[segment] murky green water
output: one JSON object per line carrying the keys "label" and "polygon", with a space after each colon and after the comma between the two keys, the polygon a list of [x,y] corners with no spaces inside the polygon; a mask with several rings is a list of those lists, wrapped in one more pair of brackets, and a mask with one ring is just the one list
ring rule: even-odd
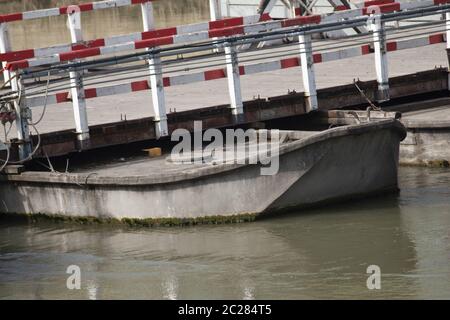
{"label": "murky green water", "polygon": [[[0,298],[7,299],[17,298],[36,299],[62,298],[101,299],[121,298],[156,299],[188,299],[231,298],[242,299],[365,298],[450,298],[450,169],[400,168],[401,194],[286,215],[248,224],[154,229],[122,229],[106,227],[67,226],[55,224],[0,224]],[[70,291],[66,287],[68,265],[78,265],[81,269],[81,290]],[[380,290],[367,290],[367,265],[379,265],[382,274]]]}

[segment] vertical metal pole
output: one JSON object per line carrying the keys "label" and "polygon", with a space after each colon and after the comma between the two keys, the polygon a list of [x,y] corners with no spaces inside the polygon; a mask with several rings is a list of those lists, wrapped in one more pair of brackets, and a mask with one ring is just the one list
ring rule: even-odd
{"label": "vertical metal pole", "polygon": [[[78,147],[81,149],[85,148],[89,146],[89,129],[86,108],[85,94],[83,84],[82,72],[70,72],[70,77],[71,93],[74,116],[77,137]],[[68,24],[70,29],[71,39],[72,43],[77,43],[83,40],[81,25],[81,19],[79,11],[72,12],[68,11]]]}
{"label": "vertical metal pole", "polygon": [[[446,49],[448,61],[449,71],[450,69],[450,12],[448,12],[445,14],[446,24]],[[450,74],[449,72],[448,81],[448,90],[450,90]]]}
{"label": "vertical metal pole", "polygon": [[228,85],[230,97],[230,105],[233,115],[243,114],[243,106],[241,90],[239,64],[237,51],[235,46],[229,43],[225,47],[226,66],[227,74]]}
{"label": "vertical metal pole", "polygon": [[289,0],[288,17],[291,18],[295,18],[296,16],[296,14],[297,4],[295,0]]}
{"label": "vertical metal pole", "polygon": [[168,135],[168,126],[166,109],[164,88],[162,68],[161,64],[161,60],[158,54],[154,54],[152,58],[148,60],[149,64],[150,76],[150,80],[152,96],[153,105],[155,116],[155,124],[156,134],[157,138]]}
{"label": "vertical metal pole", "polygon": [[312,48],[312,44],[311,35],[301,34],[299,36],[300,54],[301,66],[303,82],[304,92],[306,107],[306,113],[318,109],[318,104],[316,88],[314,68],[314,64]]}
{"label": "vertical metal pole", "polygon": [[14,103],[15,108],[16,112],[16,121],[17,137],[20,143],[19,148],[19,160],[23,160],[29,157],[31,153],[31,143],[29,135],[29,129],[28,120],[31,119],[31,110],[27,106],[25,95],[23,81],[17,78],[13,78],[18,74],[15,72],[11,72],[11,89],[14,91],[21,91],[21,94],[19,94],[20,99],[16,99]]}
{"label": "vertical metal pole", "polygon": [[[168,127],[164,88],[163,73],[160,56],[154,53],[148,61],[150,74],[150,83],[152,98],[154,112],[155,126],[155,131],[157,138],[168,136]],[[153,5],[150,1],[145,3],[141,4],[141,8],[143,20],[144,31],[152,31],[155,27],[153,9]]]}
{"label": "vertical metal pole", "polygon": [[210,20],[213,21],[219,20],[222,19],[221,8],[219,1],[220,0],[209,0],[210,14]]}
{"label": "vertical metal pole", "polygon": [[[0,53],[6,53],[11,51],[11,45],[7,27],[7,23],[0,23]],[[10,78],[10,74],[8,70],[4,70],[3,73],[4,82],[6,83]],[[8,62],[2,62],[1,67],[1,68],[5,68],[7,63]],[[9,83],[8,87],[11,86]]]}
{"label": "vertical metal pole", "polygon": [[389,87],[388,66],[386,40],[384,24],[380,19],[374,19],[372,23],[373,36],[375,59],[376,70],[378,86],[377,101],[380,102],[390,100]]}
{"label": "vertical metal pole", "polygon": [[154,12],[153,6],[152,2],[146,2],[141,4],[141,9],[143,21],[144,31],[150,31],[155,29]]}

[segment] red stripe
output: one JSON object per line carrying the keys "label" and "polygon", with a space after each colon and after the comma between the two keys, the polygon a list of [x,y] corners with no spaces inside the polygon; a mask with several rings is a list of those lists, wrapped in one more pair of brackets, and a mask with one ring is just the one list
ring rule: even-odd
{"label": "red stripe", "polygon": [[287,68],[296,67],[300,66],[300,63],[298,58],[288,58],[286,59],[282,59],[281,62],[281,67],[282,69]]}
{"label": "red stripe", "polygon": [[75,51],[81,50],[89,48],[94,48],[101,47],[105,46],[105,40],[103,39],[98,39],[94,40],[88,41],[86,43],[82,44],[72,45],[72,50]]}
{"label": "red stripe", "polygon": [[76,59],[83,58],[100,55],[101,53],[100,49],[98,48],[88,48],[90,49],[85,49],[81,50],[68,52],[59,54],[60,60],[61,61],[68,61]]}
{"label": "red stripe", "polygon": [[364,7],[368,7],[374,5],[379,6],[377,5],[382,5],[386,4],[393,3],[396,1],[394,0],[372,0],[370,1],[365,1],[364,3]]}
{"label": "red stripe", "polygon": [[131,85],[131,89],[134,93],[136,91],[148,90],[150,89],[149,85],[147,81],[139,81],[135,82],[132,82]]}
{"label": "red stripe", "polygon": [[131,4],[139,4],[149,2],[153,1],[151,0],[131,0]]}
{"label": "red stripe", "polygon": [[271,18],[269,13],[266,13],[262,15],[261,16],[259,20],[260,22],[264,21],[268,21],[273,19]]}
{"label": "red stripe", "polygon": [[96,88],[92,88],[88,89],[85,89],[84,93],[85,99],[88,99],[97,97],[97,92]]}
{"label": "red stripe", "polygon": [[19,51],[9,52],[2,54],[0,54],[0,61],[5,61],[9,62],[14,61],[23,60],[36,57],[35,56],[33,48],[29,50],[25,50]]}
{"label": "red stripe", "polygon": [[313,54],[313,62],[316,63],[321,63],[322,61],[322,55],[319,53],[315,54]]}
{"label": "red stripe", "polygon": [[370,49],[370,45],[364,45],[360,47],[362,48],[361,49],[362,55],[369,54],[372,52],[371,47]]}
{"label": "red stripe", "polygon": [[336,11],[341,11],[349,9],[344,5],[340,5],[336,7],[335,10]]}
{"label": "red stripe", "polygon": [[301,8],[295,8],[295,14],[296,16],[300,16],[302,13],[302,12]]}
{"label": "red stripe", "polygon": [[142,40],[152,39],[156,38],[172,36],[177,34],[177,28],[175,27],[173,28],[167,28],[163,29],[155,30],[144,32],[142,34]]}
{"label": "red stripe", "polygon": [[68,8],[72,8],[77,7],[79,8],[80,12],[88,11],[92,11],[93,9],[93,5],[92,3],[89,3],[85,4],[80,4],[76,6],[70,6],[60,7],[59,10],[60,14],[63,15],[67,14],[67,12]]}
{"label": "red stripe", "polygon": [[152,39],[137,41],[135,43],[135,49],[140,49],[154,47],[165,45],[173,44],[173,37],[164,37],[160,38]]}
{"label": "red stripe", "polygon": [[239,74],[241,75],[245,75],[245,67],[243,66],[239,66]]}
{"label": "red stripe", "polygon": [[239,26],[237,27],[233,27],[221,29],[214,30],[210,30],[209,33],[209,37],[212,38],[217,37],[230,36],[238,34],[244,34],[244,28],[243,26]]}
{"label": "red stripe", "polygon": [[429,38],[429,43],[432,44],[440,43],[445,42],[444,38],[444,34],[441,33],[441,34],[430,35]]}
{"label": "red stripe", "polygon": [[204,73],[205,81],[213,80],[227,77],[224,69],[215,69],[217,70],[213,70],[205,71]]}
{"label": "red stripe", "polygon": [[214,21],[209,22],[209,28],[210,30],[214,29],[225,28],[229,27],[242,25],[244,24],[244,20],[243,17],[237,17],[235,18],[231,18]]}
{"label": "red stripe", "polygon": [[395,42],[388,42],[386,43],[386,47],[387,51],[396,51],[397,49],[397,42],[393,41]]}
{"label": "red stripe", "polygon": [[321,22],[321,16],[319,15],[312,15],[310,16],[302,16],[291,19],[289,19],[282,21],[282,27],[287,27],[299,25],[312,24],[317,24]]}
{"label": "red stripe", "polygon": [[56,99],[57,103],[61,103],[71,101],[68,98],[68,93],[66,92],[62,92],[64,93],[57,93],[56,95]]}
{"label": "red stripe", "polygon": [[1,15],[0,18],[0,23],[8,22],[17,21],[23,20],[23,14],[21,13],[13,13],[11,14]]}
{"label": "red stripe", "polygon": [[449,2],[450,2],[450,0],[434,0],[434,5],[445,4]]}
{"label": "red stripe", "polygon": [[22,60],[18,61],[12,62],[7,63],[6,68],[6,69],[10,71],[14,71],[19,69],[28,68],[29,66],[29,64],[27,60]]}
{"label": "red stripe", "polygon": [[170,79],[169,77],[164,77],[163,80],[163,85],[164,87],[168,87],[171,86]]}
{"label": "red stripe", "polygon": [[[400,3],[390,3],[392,4],[387,4],[378,6],[380,13],[387,13],[397,11],[401,10],[400,9]],[[373,10],[370,10],[372,11],[368,13],[368,8],[363,8],[363,14],[365,15],[373,13]]]}

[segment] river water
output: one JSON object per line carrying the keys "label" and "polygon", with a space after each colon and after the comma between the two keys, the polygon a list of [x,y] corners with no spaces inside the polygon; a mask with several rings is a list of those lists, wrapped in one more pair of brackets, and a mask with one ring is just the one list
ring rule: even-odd
{"label": "river water", "polygon": [[[137,229],[112,227],[48,224],[1,223],[0,228],[0,298],[51,299],[67,298],[90,299],[238,299],[375,298],[450,298],[450,169],[409,168],[402,167],[400,171],[400,194],[375,198],[294,213],[243,224],[178,228]],[[67,267],[75,264],[81,269],[81,289],[72,291],[66,288]],[[381,290],[367,290],[368,265],[378,265],[381,271]]]}

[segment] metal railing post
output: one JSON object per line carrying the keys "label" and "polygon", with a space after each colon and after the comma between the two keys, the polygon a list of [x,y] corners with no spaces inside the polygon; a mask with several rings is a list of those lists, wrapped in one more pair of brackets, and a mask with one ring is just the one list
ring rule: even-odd
{"label": "metal railing post", "polygon": [[209,0],[210,14],[210,20],[213,21],[219,20],[222,19],[221,8],[219,1],[220,0]]}
{"label": "metal railing post", "polygon": [[241,90],[240,77],[239,63],[238,58],[238,54],[235,46],[231,43],[227,43],[225,47],[226,66],[228,86],[230,98],[230,105],[233,115],[238,115],[243,114],[243,106]]}
{"label": "metal railing post", "polygon": [[380,19],[375,18],[372,22],[373,39],[376,71],[378,86],[377,101],[379,102],[386,101],[390,99],[389,86],[388,65],[387,54],[386,39],[385,28],[384,23],[380,21]]}
{"label": "metal railing post", "polygon": [[[448,66],[450,71],[450,12],[446,12],[448,13],[445,13],[445,17],[446,23],[445,22],[446,28],[446,49],[448,61]],[[448,90],[450,90],[450,74],[449,72],[448,81]]]}
{"label": "metal railing post", "polygon": [[[86,108],[85,93],[83,83],[83,77],[82,79],[83,72],[70,72],[71,96],[77,137],[78,147],[82,149],[88,147],[90,138],[87,113]],[[68,13],[68,25],[70,29],[71,40],[73,44],[83,41],[80,12],[76,10],[71,11],[69,6]]]}
{"label": "metal railing post", "polygon": [[154,12],[153,6],[152,2],[145,2],[141,4],[141,9],[142,17],[143,21],[144,31],[150,31],[155,29]]}
{"label": "metal railing post", "polygon": [[28,158],[31,153],[31,141],[29,135],[29,129],[28,120],[31,119],[31,110],[27,106],[27,100],[25,97],[24,86],[22,80],[16,77],[17,73],[15,72],[11,72],[11,90],[19,92],[19,98],[14,100],[14,105],[16,112],[16,122],[17,138],[19,141],[19,160],[23,160]]}
{"label": "metal railing post", "polygon": [[[11,51],[12,50],[9,36],[7,27],[7,23],[0,23],[0,53],[6,53]],[[3,72],[4,81],[5,83],[9,81],[10,79],[10,75],[9,71],[5,69]],[[1,68],[5,68],[7,64],[7,62],[2,62],[1,67]],[[11,86],[11,83],[6,86]]]}
{"label": "metal railing post", "polygon": [[157,138],[168,136],[168,126],[166,109],[164,88],[162,67],[161,63],[161,59],[158,54],[154,54],[148,61],[149,65],[150,75],[150,84],[152,96],[153,105],[155,116],[155,124],[156,134]]}
{"label": "metal railing post", "polygon": [[[150,58],[147,61],[149,66],[150,78],[150,85],[154,112],[155,126],[155,131],[157,138],[169,135],[168,128],[166,105],[163,76],[163,71],[161,61],[159,54],[152,54]],[[155,27],[153,9],[153,4],[150,2],[141,3],[142,18],[143,16],[144,31],[152,31]]]}
{"label": "metal railing post", "polygon": [[314,64],[312,48],[312,42],[311,35],[306,34],[299,35],[300,57],[300,62],[302,73],[304,92],[306,107],[306,112],[314,111],[318,109],[318,104],[316,88],[314,68]]}

